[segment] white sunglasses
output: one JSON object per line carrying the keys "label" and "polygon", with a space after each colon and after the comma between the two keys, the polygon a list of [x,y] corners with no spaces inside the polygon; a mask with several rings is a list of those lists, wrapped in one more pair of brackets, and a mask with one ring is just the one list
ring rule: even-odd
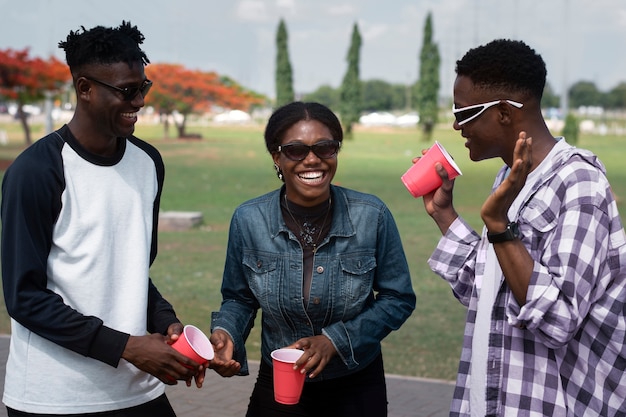
{"label": "white sunglasses", "polygon": [[455,108],[453,103],[452,111],[455,117],[457,124],[461,126],[477,118],[478,117],[489,108],[498,104],[503,101],[504,101],[517,108],[523,107],[523,104],[512,100],[504,99],[497,100],[480,104],[472,105],[460,108]]}

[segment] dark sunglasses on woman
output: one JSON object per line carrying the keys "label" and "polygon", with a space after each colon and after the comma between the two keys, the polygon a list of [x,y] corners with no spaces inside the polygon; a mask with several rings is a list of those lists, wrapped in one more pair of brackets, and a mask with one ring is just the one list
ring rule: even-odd
{"label": "dark sunglasses on woman", "polygon": [[278,146],[278,152],[282,153],[289,159],[295,161],[302,161],[308,156],[311,151],[320,159],[329,159],[336,156],[341,146],[341,142],[336,140],[322,140],[310,146],[299,142],[293,142]]}

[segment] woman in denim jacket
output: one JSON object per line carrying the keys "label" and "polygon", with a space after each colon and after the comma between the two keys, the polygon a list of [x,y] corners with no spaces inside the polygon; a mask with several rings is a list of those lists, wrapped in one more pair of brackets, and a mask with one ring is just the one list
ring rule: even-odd
{"label": "woman in denim jacket", "polygon": [[[375,196],[331,185],[337,166],[337,156],[343,137],[341,124],[331,110],[318,103],[293,102],[278,109],[270,118],[265,131],[266,146],[272,156],[277,174],[284,184],[281,188],[244,203],[236,209],[231,222],[222,288],[223,301],[219,312],[213,313],[211,342],[215,345],[216,355],[210,366],[223,376],[248,375],[245,341],[253,325],[258,308],[262,309],[262,357],[258,378],[250,400],[247,416],[387,416],[387,400],[380,341],[403,324],[415,308],[415,297],[405,256],[395,221],[385,204]],[[295,365],[308,376],[298,405],[284,405],[274,402],[271,351],[284,347],[298,348],[305,352]]]}

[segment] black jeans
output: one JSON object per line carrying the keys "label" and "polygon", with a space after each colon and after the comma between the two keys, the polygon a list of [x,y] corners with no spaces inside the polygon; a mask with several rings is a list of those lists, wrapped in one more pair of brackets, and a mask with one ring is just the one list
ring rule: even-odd
{"label": "black jeans", "polygon": [[93,413],[71,414],[58,415],[56,414],[37,414],[18,411],[7,407],[7,413],[8,417],[80,417],[84,416],[95,417],[177,417],[165,394],[157,398],[144,404],[128,408],[118,410]]}
{"label": "black jeans", "polygon": [[284,417],[291,416],[306,417],[310,416],[339,417],[387,417],[387,397],[382,355],[378,356],[368,367],[356,373],[333,379],[315,382],[315,378],[311,381],[305,382],[300,402],[295,405],[285,405],[278,403],[274,400],[272,367],[261,360],[259,374],[250,401],[246,417]]}

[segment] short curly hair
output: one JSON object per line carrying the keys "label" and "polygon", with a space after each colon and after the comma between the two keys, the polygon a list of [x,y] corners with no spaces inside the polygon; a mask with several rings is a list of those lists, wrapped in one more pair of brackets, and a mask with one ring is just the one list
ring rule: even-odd
{"label": "short curly hair", "polygon": [[456,72],[458,76],[467,76],[477,87],[507,93],[515,92],[532,96],[541,101],[546,81],[547,72],[545,63],[541,56],[523,42],[505,39],[497,39],[486,44],[469,50],[461,59],[456,62]]}
{"label": "short curly hair", "polygon": [[65,51],[67,63],[73,75],[84,66],[91,64],[111,64],[125,62],[130,66],[139,61],[145,66],[150,62],[146,54],[139,46],[146,39],[136,26],[132,26],[130,22],[123,21],[121,25],[115,28],[111,27],[97,26],[87,30],[81,25],[82,32],[71,30],[65,41],[60,41],[58,46]]}
{"label": "short curly hair", "polygon": [[304,121],[315,120],[325,125],[329,130],[333,139],[342,142],[343,138],[343,130],[340,122],[336,115],[327,106],[314,102],[304,102],[296,101],[285,105],[274,111],[267,124],[264,135],[267,150],[271,153],[276,152],[283,139],[283,137],[287,130],[300,121]]}

